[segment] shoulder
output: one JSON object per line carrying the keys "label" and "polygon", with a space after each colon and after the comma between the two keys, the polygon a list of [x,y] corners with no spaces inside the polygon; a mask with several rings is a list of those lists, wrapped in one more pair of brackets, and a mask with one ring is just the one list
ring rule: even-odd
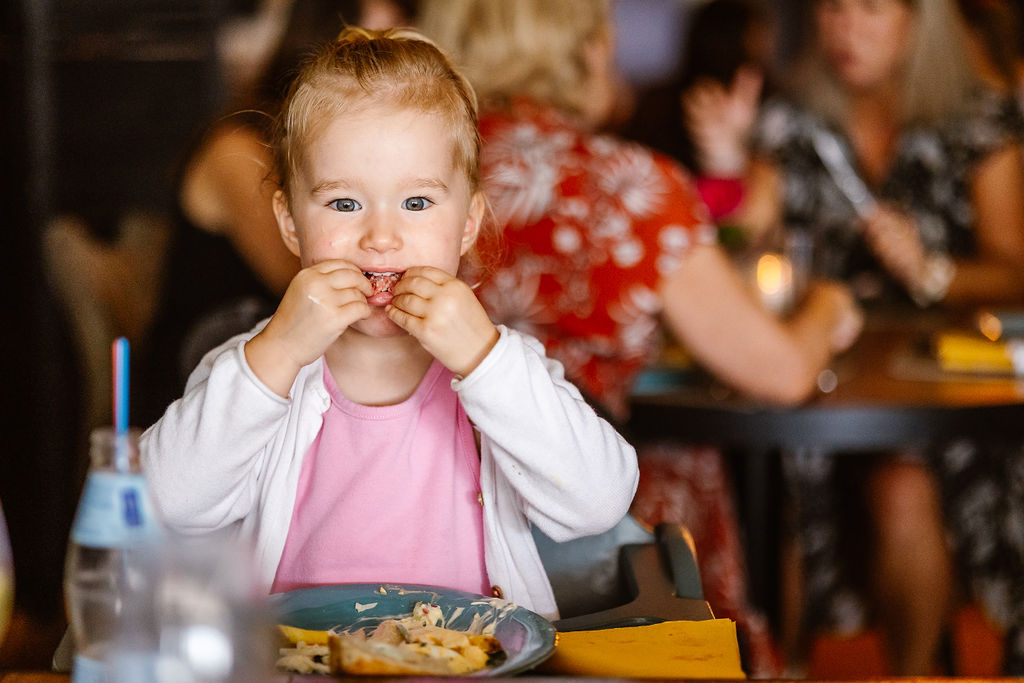
{"label": "shoulder", "polygon": [[228,120],[221,123],[210,131],[188,161],[181,179],[179,198],[183,212],[194,224],[215,233],[231,220],[231,208],[225,198],[243,191],[258,193],[260,181],[269,177],[272,167],[272,155],[267,141],[259,130],[247,124]]}
{"label": "shoulder", "polygon": [[235,169],[239,163],[252,164],[266,171],[271,157],[269,142],[262,132],[248,123],[227,119],[213,127],[191,157],[187,172],[218,170],[226,168]]}
{"label": "shoulder", "polygon": [[1024,117],[1018,104],[1012,95],[985,88],[977,88],[964,104],[964,108],[958,116],[952,118],[941,132],[953,146],[960,148],[969,156],[979,157],[1011,143],[1020,143],[1024,138]]}
{"label": "shoulder", "polygon": [[479,127],[483,141],[482,162],[486,165],[490,162],[501,162],[511,158],[517,158],[531,163],[540,160],[546,163],[571,164],[568,154],[577,149],[583,134],[568,115],[556,108],[524,98],[516,98],[511,101],[483,110],[479,119]]}

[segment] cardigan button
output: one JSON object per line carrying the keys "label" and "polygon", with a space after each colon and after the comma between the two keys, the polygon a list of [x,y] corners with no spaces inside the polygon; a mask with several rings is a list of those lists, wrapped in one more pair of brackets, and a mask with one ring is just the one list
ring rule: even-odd
{"label": "cardigan button", "polygon": [[491,592],[492,596],[499,599],[503,598],[503,594],[502,590],[499,586],[495,585],[491,587]]}
{"label": "cardigan button", "polygon": [[482,492],[478,492],[477,500],[479,505],[479,506],[483,507],[484,505],[484,500],[482,494]]}

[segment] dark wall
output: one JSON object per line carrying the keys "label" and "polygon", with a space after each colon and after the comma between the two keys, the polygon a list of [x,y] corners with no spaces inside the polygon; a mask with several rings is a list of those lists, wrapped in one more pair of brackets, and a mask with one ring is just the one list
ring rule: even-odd
{"label": "dark wall", "polygon": [[45,224],[59,211],[72,211],[88,218],[96,232],[109,234],[114,217],[130,207],[164,211],[170,204],[170,170],[193,132],[219,105],[213,36],[222,3],[189,0],[12,0],[0,4],[0,229],[3,235],[0,269],[3,300],[2,332],[3,432],[0,436],[0,497],[8,522],[15,559],[16,601],[21,608],[46,619],[63,613],[61,582],[67,538],[81,483],[77,466],[87,446],[82,440],[79,364],[66,314],[46,281],[40,242]]}

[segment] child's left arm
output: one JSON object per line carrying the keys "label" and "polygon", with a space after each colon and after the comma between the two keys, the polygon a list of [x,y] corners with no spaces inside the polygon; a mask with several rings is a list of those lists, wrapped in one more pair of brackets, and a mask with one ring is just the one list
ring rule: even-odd
{"label": "child's left arm", "polygon": [[466,376],[474,370],[497,342],[499,333],[473,292],[466,283],[435,267],[423,266],[408,269],[394,288],[394,298],[387,309],[389,317],[418,340],[422,346],[450,370],[460,376]]}
{"label": "child's left arm", "polygon": [[562,364],[546,356],[540,341],[501,326],[499,341],[473,372],[454,385],[468,416],[482,434],[484,457],[492,457],[500,485],[502,480],[513,488],[527,517],[553,540],[561,541],[602,532],[614,525],[627,513],[639,479],[635,449],[607,422],[599,417],[573,384],[565,379]]}

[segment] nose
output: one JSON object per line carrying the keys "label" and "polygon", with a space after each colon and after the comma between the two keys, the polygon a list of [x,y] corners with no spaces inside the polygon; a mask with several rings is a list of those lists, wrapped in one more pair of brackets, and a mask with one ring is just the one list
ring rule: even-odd
{"label": "nose", "polygon": [[384,252],[398,249],[401,245],[401,240],[398,228],[396,217],[386,210],[377,209],[368,212],[365,221],[363,234],[359,244],[361,248],[369,251]]}

